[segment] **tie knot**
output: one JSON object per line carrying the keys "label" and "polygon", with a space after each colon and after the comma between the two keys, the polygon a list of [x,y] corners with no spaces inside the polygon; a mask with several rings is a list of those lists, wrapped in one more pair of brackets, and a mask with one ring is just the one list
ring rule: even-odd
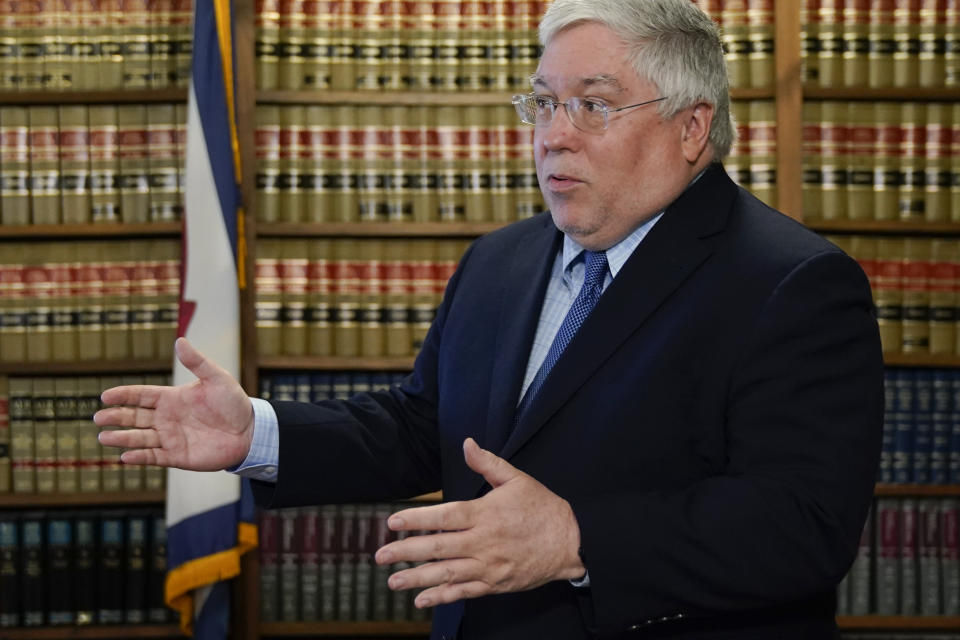
{"label": "tie knot", "polygon": [[585,275],[584,284],[590,286],[602,285],[607,272],[608,265],[605,251],[588,251],[584,250],[585,264]]}

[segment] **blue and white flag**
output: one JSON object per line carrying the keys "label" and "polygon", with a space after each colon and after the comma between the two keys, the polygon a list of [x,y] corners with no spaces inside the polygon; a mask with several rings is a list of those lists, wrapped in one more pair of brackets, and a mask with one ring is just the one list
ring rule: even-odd
{"label": "blue and white flag", "polygon": [[[239,289],[243,284],[243,220],[239,184],[241,172],[234,106],[234,64],[230,0],[195,0],[192,74],[188,102],[185,171],[185,203],[183,241],[183,262],[178,334],[185,337],[209,358],[238,378],[240,366]],[[166,507],[168,562],[164,600],[180,614],[180,628],[202,640],[223,640],[228,636],[230,595],[227,580],[240,574],[240,556],[257,545],[250,488],[235,475],[224,472],[201,473],[172,469],[168,471],[167,503]],[[195,377],[178,362],[174,363],[173,384],[189,383]]]}

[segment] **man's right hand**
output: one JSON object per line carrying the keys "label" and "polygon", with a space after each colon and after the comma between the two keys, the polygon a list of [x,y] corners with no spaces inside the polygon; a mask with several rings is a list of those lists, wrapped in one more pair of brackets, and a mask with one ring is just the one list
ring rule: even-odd
{"label": "man's right hand", "polygon": [[118,427],[118,430],[102,430],[98,439],[103,445],[128,449],[120,455],[123,463],[157,465],[199,471],[219,470],[241,463],[248,455],[253,433],[254,416],[250,400],[239,384],[228,372],[207,359],[183,337],[175,342],[175,351],[180,362],[198,378],[195,382],[173,387],[140,385],[114,387],[103,392],[101,398],[104,404],[113,406],[97,411],[93,420],[99,427]]}

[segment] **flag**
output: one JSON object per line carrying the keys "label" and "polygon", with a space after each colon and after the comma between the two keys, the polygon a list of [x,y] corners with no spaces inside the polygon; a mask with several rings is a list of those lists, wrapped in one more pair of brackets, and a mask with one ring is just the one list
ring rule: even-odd
{"label": "flag", "polygon": [[[192,72],[188,96],[182,274],[178,333],[237,378],[239,374],[239,289],[243,284],[243,220],[239,184],[241,172],[234,103],[234,65],[230,0],[195,0]],[[204,640],[222,640],[227,638],[230,600],[227,580],[240,574],[240,555],[257,545],[250,488],[236,476],[225,472],[200,473],[173,469],[168,471],[166,515],[168,566],[165,589],[165,602],[179,612],[182,631]],[[193,375],[175,360],[173,382],[181,385],[193,381]]]}

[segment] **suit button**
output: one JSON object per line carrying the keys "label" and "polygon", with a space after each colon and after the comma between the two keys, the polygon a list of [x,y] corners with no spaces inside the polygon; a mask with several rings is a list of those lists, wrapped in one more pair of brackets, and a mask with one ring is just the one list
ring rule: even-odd
{"label": "suit button", "polygon": [[630,625],[627,629],[627,631],[637,631],[641,629],[643,625],[637,624],[632,624],[634,625]]}

